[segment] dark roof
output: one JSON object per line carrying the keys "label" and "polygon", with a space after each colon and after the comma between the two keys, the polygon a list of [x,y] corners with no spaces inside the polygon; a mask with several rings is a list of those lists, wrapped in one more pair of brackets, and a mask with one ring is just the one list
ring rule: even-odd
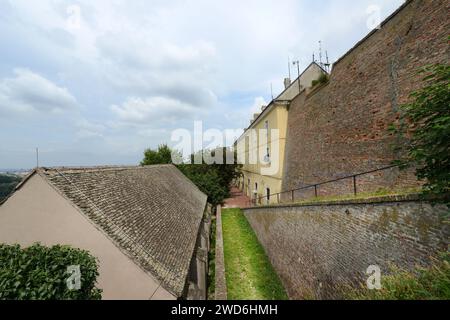
{"label": "dark roof", "polygon": [[40,169],[36,172],[45,178],[88,217],[122,249],[133,261],[160,281],[163,287],[178,297],[182,296],[202,219],[208,198],[173,165],[162,165],[160,166],[132,167],[63,168]]}

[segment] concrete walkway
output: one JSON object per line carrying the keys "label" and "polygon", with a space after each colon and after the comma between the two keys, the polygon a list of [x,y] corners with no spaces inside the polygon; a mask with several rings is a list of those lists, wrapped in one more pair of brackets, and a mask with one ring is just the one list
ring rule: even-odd
{"label": "concrete walkway", "polygon": [[231,198],[225,200],[223,208],[245,208],[249,207],[250,203],[250,198],[245,195],[244,195],[242,191],[235,187],[231,187],[231,194],[232,194]]}

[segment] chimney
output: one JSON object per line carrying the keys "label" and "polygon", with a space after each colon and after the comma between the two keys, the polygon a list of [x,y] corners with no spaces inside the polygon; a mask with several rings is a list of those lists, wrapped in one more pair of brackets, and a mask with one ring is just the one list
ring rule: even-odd
{"label": "chimney", "polygon": [[286,78],[284,80],[284,84],[286,90],[291,84],[291,80],[290,78]]}
{"label": "chimney", "polygon": [[263,106],[265,105],[261,106],[261,111],[264,111],[267,107],[268,106]]}

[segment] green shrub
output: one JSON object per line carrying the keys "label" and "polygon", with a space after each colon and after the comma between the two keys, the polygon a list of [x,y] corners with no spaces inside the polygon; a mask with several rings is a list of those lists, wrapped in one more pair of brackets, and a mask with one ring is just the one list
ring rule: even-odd
{"label": "green shrub", "polygon": [[[23,249],[18,245],[8,245],[0,244],[0,300],[96,300],[101,299],[101,290],[95,287],[98,271],[97,260],[86,251],[72,248],[68,246],[61,246],[45,247],[39,244],[34,245]],[[67,284],[67,281],[71,275],[67,270],[68,266],[79,265],[81,273],[81,290],[70,290]]]}
{"label": "green shrub", "polygon": [[351,290],[347,296],[349,299],[364,300],[450,300],[450,253],[444,253],[441,259],[436,260],[435,264],[428,268],[418,268],[413,272],[406,271],[398,269],[394,270],[392,274],[382,278],[382,290],[371,290],[365,289],[355,290]]}
{"label": "green shrub", "polygon": [[312,87],[314,87],[320,84],[325,84],[329,82],[329,76],[327,74],[323,73],[324,74],[321,74],[317,80],[313,80],[312,83]]}

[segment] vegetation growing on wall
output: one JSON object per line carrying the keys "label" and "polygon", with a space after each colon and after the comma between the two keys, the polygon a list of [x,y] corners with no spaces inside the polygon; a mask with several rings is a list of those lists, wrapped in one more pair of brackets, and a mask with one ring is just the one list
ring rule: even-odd
{"label": "vegetation growing on wall", "polygon": [[[435,201],[450,204],[450,90],[450,64],[437,64],[423,67],[419,72],[422,76],[423,85],[421,89],[415,91],[410,95],[411,101],[399,107],[401,111],[400,120],[389,129],[400,137],[399,142],[395,147],[401,158],[394,162],[404,168],[412,166],[416,167],[416,175],[418,179],[424,181],[423,194],[432,196]],[[429,268],[420,268],[412,272],[396,270],[390,275],[383,278],[381,290],[353,292],[351,296],[356,299],[418,300],[427,299],[450,299],[450,255],[446,253]]]}
{"label": "vegetation growing on wall", "polygon": [[[0,300],[96,300],[101,299],[101,290],[95,287],[98,274],[98,267],[96,259],[90,255],[87,251],[59,245],[51,247],[47,247],[37,244],[23,249],[18,245],[11,246],[0,244]],[[80,266],[81,286],[80,290],[70,290],[67,282],[71,275],[68,271],[68,266]]]}
{"label": "vegetation growing on wall", "polygon": [[416,167],[416,176],[425,182],[424,193],[438,196],[448,203],[450,198],[450,101],[450,65],[438,64],[425,67],[418,72],[423,75],[423,88],[412,93],[410,102],[401,106],[402,113],[399,125],[391,125],[391,129],[401,137],[407,139],[402,139],[402,143],[396,146],[398,151],[402,151],[403,156],[397,163],[407,163]]}
{"label": "vegetation growing on wall", "polygon": [[351,290],[348,296],[349,299],[364,300],[450,300],[450,254],[446,252],[435,264],[428,268],[418,268],[413,272],[400,270],[396,270],[390,275],[383,277],[381,283],[382,286],[381,290],[370,290],[366,289],[356,290]]}
{"label": "vegetation growing on wall", "polygon": [[329,82],[329,78],[328,74],[322,73],[318,79],[312,81],[312,87],[314,87],[320,84],[325,84]]}

